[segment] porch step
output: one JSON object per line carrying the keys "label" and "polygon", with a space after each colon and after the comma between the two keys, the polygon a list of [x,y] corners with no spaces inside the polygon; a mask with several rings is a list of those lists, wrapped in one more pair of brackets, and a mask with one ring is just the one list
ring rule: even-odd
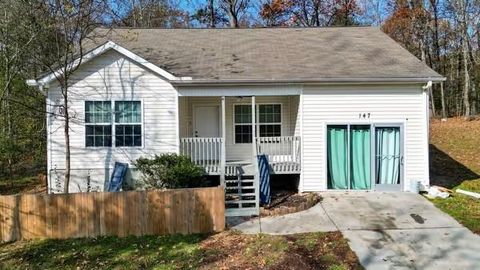
{"label": "porch step", "polygon": [[254,175],[238,174],[234,176],[226,176],[225,185],[225,196],[226,215],[231,216],[258,215],[258,205],[257,188],[259,188],[255,186],[256,181]]}
{"label": "porch step", "polygon": [[233,192],[229,192],[225,194],[226,196],[226,200],[234,200],[235,198],[246,197],[254,197],[255,195],[254,190],[253,193],[250,189],[250,191],[245,191],[245,193]]}
{"label": "porch step", "polygon": [[241,186],[235,185],[237,186],[229,186],[225,187],[225,190],[230,190],[245,189],[254,189],[254,187],[252,185],[248,186]]}
{"label": "porch step", "polygon": [[254,200],[241,200],[229,201],[225,203],[227,204],[241,204],[250,203],[255,204],[256,200],[252,199]]}
{"label": "porch step", "polygon": [[236,177],[239,175],[245,175],[243,176],[249,175],[253,175],[255,172],[255,167],[250,163],[239,163],[237,164],[233,163],[229,163],[231,164],[226,164],[225,171],[226,177]]}
{"label": "porch step", "polygon": [[[254,183],[254,179],[243,179],[242,178],[241,183]],[[225,180],[225,183],[238,183],[238,180]]]}

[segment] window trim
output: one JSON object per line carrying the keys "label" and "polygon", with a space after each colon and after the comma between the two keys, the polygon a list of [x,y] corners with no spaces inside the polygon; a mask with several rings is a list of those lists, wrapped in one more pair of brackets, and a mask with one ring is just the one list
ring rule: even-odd
{"label": "window trim", "polygon": [[[140,98],[136,99],[112,99],[108,100],[91,98],[93,99],[83,100],[83,119],[84,132],[83,141],[83,148],[88,149],[110,149],[114,148],[121,149],[145,149],[145,127],[144,122],[145,124],[144,100]],[[115,146],[115,102],[119,101],[140,101],[141,119],[140,123],[118,123],[121,124],[140,124],[141,126],[142,137],[141,140],[142,146]],[[86,123],[86,114],[85,107],[86,103],[91,101],[111,101],[111,120],[110,124],[112,128],[112,146],[86,146],[86,125],[89,125],[89,123]],[[106,123],[101,124],[106,126]]]}
{"label": "window trim", "polygon": [[[280,137],[283,136],[284,132],[284,104],[280,102],[261,102],[255,104],[256,109],[255,107],[256,114],[255,118],[256,126],[256,131],[255,138],[258,138],[260,133],[259,125],[259,106],[262,105],[280,105],[280,114],[281,118],[279,123],[263,123],[261,124],[272,125],[276,125],[280,124],[280,133],[281,133]],[[250,123],[247,124],[243,123],[235,124],[235,106],[240,105],[244,105],[252,107],[251,106],[251,102],[249,103],[235,102],[237,103],[233,103],[232,110],[232,142],[235,146],[235,144],[244,145],[252,144],[254,142],[250,143],[236,143],[235,138],[235,129],[236,125],[253,125]]]}

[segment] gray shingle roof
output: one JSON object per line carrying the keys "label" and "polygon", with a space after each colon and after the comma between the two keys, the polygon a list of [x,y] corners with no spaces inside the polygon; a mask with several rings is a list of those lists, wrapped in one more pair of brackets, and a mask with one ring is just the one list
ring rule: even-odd
{"label": "gray shingle roof", "polygon": [[350,28],[267,28],[243,29],[98,29],[94,31],[96,37],[89,46],[98,46],[109,40],[135,53],[152,63],[179,77],[191,77],[195,80],[217,80],[221,81],[236,80],[279,80],[286,81],[335,79],[342,80],[354,79],[365,80],[376,78],[394,79],[399,78],[410,79],[431,78],[438,81],[442,77],[377,28],[369,27],[354,27]]}

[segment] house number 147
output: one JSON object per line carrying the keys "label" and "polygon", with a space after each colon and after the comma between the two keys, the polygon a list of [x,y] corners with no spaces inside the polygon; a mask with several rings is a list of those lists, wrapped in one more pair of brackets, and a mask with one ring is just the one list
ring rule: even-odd
{"label": "house number 147", "polygon": [[372,114],[368,113],[359,113],[359,119],[366,119],[370,118],[370,115]]}

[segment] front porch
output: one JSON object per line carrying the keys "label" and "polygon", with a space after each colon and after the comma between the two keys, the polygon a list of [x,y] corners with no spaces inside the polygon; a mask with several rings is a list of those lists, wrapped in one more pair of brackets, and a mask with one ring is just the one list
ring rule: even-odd
{"label": "front porch", "polygon": [[299,95],[271,96],[187,96],[179,98],[180,154],[189,156],[194,163],[204,168],[208,175],[219,176],[221,185],[225,187],[227,212],[229,216],[258,214],[259,204],[259,171],[257,157],[264,154],[268,160],[270,174],[301,174],[301,140],[299,122]]}
{"label": "front porch", "polygon": [[180,97],[179,101],[180,145],[180,153],[190,157],[194,163],[205,168],[206,173],[210,175],[231,176],[254,173],[248,171],[256,161],[257,155],[266,155],[269,161],[271,174],[299,174],[301,166],[301,142],[298,113],[299,96],[291,95],[283,96],[253,96],[245,97],[241,96],[229,97],[192,96]]}

